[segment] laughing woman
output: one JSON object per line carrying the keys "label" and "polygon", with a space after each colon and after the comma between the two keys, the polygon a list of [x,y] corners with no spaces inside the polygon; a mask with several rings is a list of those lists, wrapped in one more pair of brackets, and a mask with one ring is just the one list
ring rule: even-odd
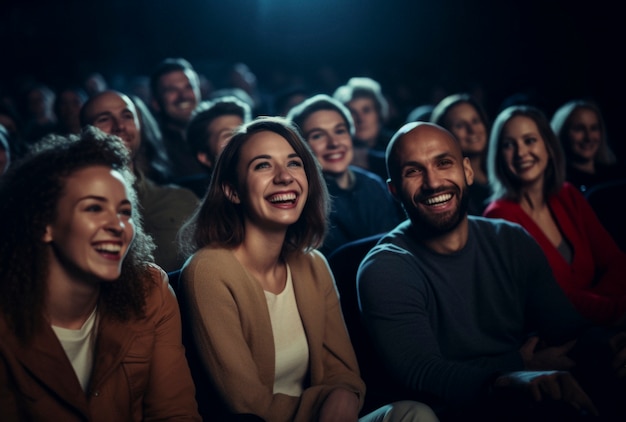
{"label": "laughing woman", "polygon": [[[314,248],[322,243],[326,225],[328,194],[315,159],[295,129],[283,119],[266,118],[256,120],[240,128],[219,157],[208,192],[196,214],[183,232],[182,239],[194,253],[183,268],[182,286],[194,340],[202,362],[221,398],[232,413],[255,415],[267,421],[356,421],[364,397],[365,387],[360,377],[355,355],[345,328],[333,279],[325,259]],[[418,420],[436,420],[429,408],[414,402],[399,402],[366,416],[367,420]]]}
{"label": "laughing woman", "polygon": [[133,177],[128,169],[129,157],[120,139],[90,128],[79,137],[46,139],[6,174],[0,187],[0,334],[0,411],[2,421],[92,421],[199,420],[191,376],[184,356],[178,307],[163,271],[149,262],[153,245],[143,232],[138,216],[136,196],[132,188]]}

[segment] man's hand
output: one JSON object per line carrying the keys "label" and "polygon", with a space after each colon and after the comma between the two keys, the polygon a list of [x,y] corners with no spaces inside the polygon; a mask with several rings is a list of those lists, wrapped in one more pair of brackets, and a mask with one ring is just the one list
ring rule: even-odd
{"label": "man's hand", "polygon": [[493,385],[497,389],[514,389],[532,397],[535,401],[540,402],[545,399],[550,399],[560,401],[567,403],[579,411],[583,410],[593,415],[598,416],[598,412],[590,398],[582,389],[570,373],[562,371],[520,371],[505,374],[497,378]]}
{"label": "man's hand", "polygon": [[519,350],[523,360],[525,369],[532,371],[559,370],[569,370],[575,366],[575,362],[570,358],[567,355],[576,343],[575,339],[560,346],[550,347],[537,347],[539,341],[538,337],[534,336],[529,338],[525,344]]}

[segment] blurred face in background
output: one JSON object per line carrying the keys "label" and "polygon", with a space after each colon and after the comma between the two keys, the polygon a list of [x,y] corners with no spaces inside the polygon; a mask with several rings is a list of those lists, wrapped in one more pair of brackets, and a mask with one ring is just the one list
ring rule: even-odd
{"label": "blurred face in background", "polygon": [[600,121],[595,111],[590,109],[581,107],[574,110],[571,115],[568,121],[567,135],[570,142],[565,147],[569,150],[570,156],[577,161],[584,162],[593,161],[602,141],[602,131]]}
{"label": "blurred face in background", "polygon": [[161,76],[159,80],[157,89],[158,95],[157,101],[153,104],[157,110],[168,118],[170,122],[177,126],[184,127],[189,121],[192,113],[200,100],[200,93],[197,75],[191,70],[176,70]]}
{"label": "blurred face in background", "polygon": [[371,147],[375,146],[381,127],[381,117],[377,111],[374,99],[367,97],[359,97],[361,98],[356,98],[346,104],[352,115],[355,126],[355,137],[360,140],[367,143]]}
{"label": "blurred face in background", "polygon": [[461,103],[452,107],[448,112],[446,116],[445,123],[446,128],[455,136],[459,143],[464,154],[469,156],[482,154],[487,146],[487,131],[484,123],[478,111],[470,103]]}

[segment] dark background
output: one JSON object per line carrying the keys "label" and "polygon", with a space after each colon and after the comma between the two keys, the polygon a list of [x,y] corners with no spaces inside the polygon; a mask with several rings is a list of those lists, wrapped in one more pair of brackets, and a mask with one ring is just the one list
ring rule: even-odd
{"label": "dark background", "polygon": [[[28,80],[38,80],[55,87],[80,80],[90,71],[100,71],[112,87],[121,89],[135,76],[148,74],[159,61],[166,57],[185,57],[218,88],[227,85],[223,71],[231,62],[245,62],[256,75],[261,89],[271,94],[296,75],[319,91],[328,90],[333,82],[345,83],[349,77],[368,75],[380,81],[384,91],[405,109],[429,102],[438,95],[462,91],[479,92],[493,120],[502,101],[514,93],[524,92],[549,115],[562,103],[576,97],[588,97],[596,100],[605,114],[614,146],[619,151],[623,136],[621,124],[624,113],[626,19],[618,2],[549,0],[543,1],[305,0],[154,0],[64,1],[23,0],[6,2],[0,9],[0,40],[3,47],[0,62],[0,85],[6,90],[16,90]],[[324,85],[321,75],[331,69],[335,78]]]}

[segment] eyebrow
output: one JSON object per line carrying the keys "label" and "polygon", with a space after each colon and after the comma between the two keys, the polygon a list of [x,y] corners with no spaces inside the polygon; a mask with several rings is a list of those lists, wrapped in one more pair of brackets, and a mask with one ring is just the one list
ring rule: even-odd
{"label": "eyebrow", "polygon": [[[312,133],[316,131],[324,131],[325,129],[318,127],[314,127],[305,133],[304,136],[305,138],[309,136]],[[348,127],[346,123],[344,122],[340,122],[333,126],[331,129],[336,129],[341,127],[346,128]]]}
{"label": "eyebrow", "polygon": [[[108,202],[108,200],[104,197],[97,195],[88,195],[81,197],[77,200],[77,204],[78,203],[85,200],[95,200],[101,202]],[[127,197],[120,202],[120,205],[124,205],[128,204],[133,205]]]}

